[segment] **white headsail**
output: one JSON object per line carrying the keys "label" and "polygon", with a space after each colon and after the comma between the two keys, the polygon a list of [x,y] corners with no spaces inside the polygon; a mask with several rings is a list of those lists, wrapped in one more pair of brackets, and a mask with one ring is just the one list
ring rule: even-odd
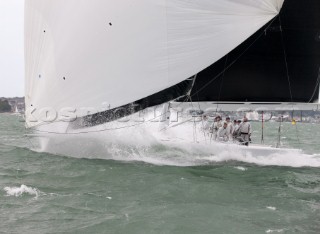
{"label": "white headsail", "polygon": [[[217,61],[235,48],[262,27],[279,13],[284,0],[135,0],[25,0],[26,97],[26,106],[39,109],[49,107],[58,111],[63,108],[68,107],[76,108],[89,107],[99,110],[104,102],[110,107],[115,108],[148,96],[172,86],[196,74]],[[27,122],[31,127],[30,118],[27,113]]]}

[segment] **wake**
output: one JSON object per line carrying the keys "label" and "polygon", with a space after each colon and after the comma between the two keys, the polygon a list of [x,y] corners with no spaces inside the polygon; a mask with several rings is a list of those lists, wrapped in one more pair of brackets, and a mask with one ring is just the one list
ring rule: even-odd
{"label": "wake", "polygon": [[[87,133],[82,133],[85,129],[80,130],[81,134],[50,134],[58,129],[62,133],[68,128],[65,124],[59,123],[53,125],[45,126],[42,133],[32,138],[33,145],[32,149],[41,152],[78,158],[101,159],[131,162],[138,161],[156,165],[177,166],[181,167],[192,166],[211,165],[211,164],[235,161],[264,166],[310,167],[320,167],[320,155],[315,155],[305,154],[302,150],[286,149],[278,149],[261,146],[255,146],[245,147],[233,144],[225,144],[209,141],[211,140],[200,131],[194,134],[193,122],[187,122],[174,128],[170,128],[165,131],[158,130],[164,127],[157,123],[150,122],[134,127],[127,127],[114,130],[102,131],[105,127],[109,128],[122,126],[127,123],[110,123],[106,126],[102,126],[91,127]],[[201,122],[198,127],[201,128]]]}
{"label": "wake", "polygon": [[183,139],[160,139],[151,135],[147,135],[147,133],[140,129],[139,131],[135,131],[134,135],[128,134],[122,135],[121,133],[110,135],[101,133],[72,136],[58,135],[60,136],[51,135],[43,136],[33,140],[37,140],[39,146],[36,151],[79,158],[100,159],[112,160],[130,162],[138,161],[161,166],[177,166],[181,167],[209,165],[217,163],[236,161],[263,166],[313,167],[320,167],[320,155],[310,155],[298,150],[284,149],[278,152],[273,152],[273,150],[255,151],[253,146],[246,147],[235,145],[227,145],[215,142],[209,143],[201,143],[190,142]]}

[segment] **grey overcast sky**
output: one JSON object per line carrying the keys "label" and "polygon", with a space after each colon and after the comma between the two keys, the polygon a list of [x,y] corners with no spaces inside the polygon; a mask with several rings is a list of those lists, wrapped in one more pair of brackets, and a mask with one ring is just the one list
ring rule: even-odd
{"label": "grey overcast sky", "polygon": [[24,0],[0,0],[0,97],[7,97],[24,96]]}

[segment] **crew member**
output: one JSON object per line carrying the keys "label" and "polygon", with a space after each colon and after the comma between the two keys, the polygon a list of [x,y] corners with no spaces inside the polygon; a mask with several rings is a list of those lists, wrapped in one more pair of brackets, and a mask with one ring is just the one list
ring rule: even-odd
{"label": "crew member", "polygon": [[228,123],[226,122],[224,122],[222,127],[220,127],[217,133],[217,137],[219,138],[216,138],[220,141],[228,141],[229,137],[228,128]]}
{"label": "crew member", "polygon": [[251,129],[251,125],[249,121],[248,123],[248,119],[245,117],[243,121],[244,122],[240,124],[239,129],[241,139],[242,143],[243,144],[247,146],[249,146],[249,144],[251,136],[252,131]]}
{"label": "crew member", "polygon": [[240,136],[240,134],[241,134],[239,130],[240,124],[243,122],[240,120],[236,120],[236,125],[235,123],[233,135],[234,139],[238,140]]}
{"label": "crew member", "polygon": [[212,128],[213,134],[215,141],[217,138],[217,133],[219,129],[223,126],[222,122],[222,118],[219,116],[217,116]]}
{"label": "crew member", "polygon": [[227,117],[226,120],[228,126],[227,127],[227,131],[229,139],[230,141],[233,137],[234,128],[232,123],[230,117]]}
{"label": "crew member", "polygon": [[210,128],[211,122],[210,120],[209,122],[209,119],[207,115],[204,115],[203,118],[203,131],[206,133],[208,133]]}
{"label": "crew member", "polygon": [[234,118],[233,124],[234,130],[237,124],[237,120],[235,119]]}

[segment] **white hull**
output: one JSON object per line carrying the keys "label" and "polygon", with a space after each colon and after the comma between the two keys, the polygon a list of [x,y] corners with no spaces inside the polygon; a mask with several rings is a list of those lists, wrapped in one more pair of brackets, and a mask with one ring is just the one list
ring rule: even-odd
{"label": "white hull", "polygon": [[302,153],[302,150],[298,149],[282,148],[277,148],[270,146],[263,145],[251,144],[249,147],[240,145],[236,145],[233,143],[229,144],[219,143],[225,146],[226,148],[230,147],[232,150],[236,150],[239,151],[244,155],[248,155],[248,154],[260,156],[268,156],[272,154],[292,153],[296,154],[298,153]]}
{"label": "white hull", "polygon": [[[39,127],[37,131],[33,131],[31,143],[35,150],[59,155],[79,158],[100,159],[123,161],[139,161],[153,164],[183,166],[205,165],[215,163],[231,161],[240,161],[265,165],[277,165],[300,166],[309,155],[305,155],[301,150],[295,149],[274,148],[270,146],[252,144],[248,147],[232,143],[210,141],[209,137],[200,131],[193,132],[194,123],[189,121],[185,122],[181,121],[170,125],[177,127],[165,128],[167,124],[154,121],[154,114],[148,113],[145,122],[112,122],[99,126],[84,129],[70,130],[66,133],[68,127],[68,123],[55,123],[50,125]],[[291,161],[292,157],[298,157],[299,161]],[[202,122],[197,123],[198,129],[201,128]],[[150,107],[147,111],[152,112]]]}

